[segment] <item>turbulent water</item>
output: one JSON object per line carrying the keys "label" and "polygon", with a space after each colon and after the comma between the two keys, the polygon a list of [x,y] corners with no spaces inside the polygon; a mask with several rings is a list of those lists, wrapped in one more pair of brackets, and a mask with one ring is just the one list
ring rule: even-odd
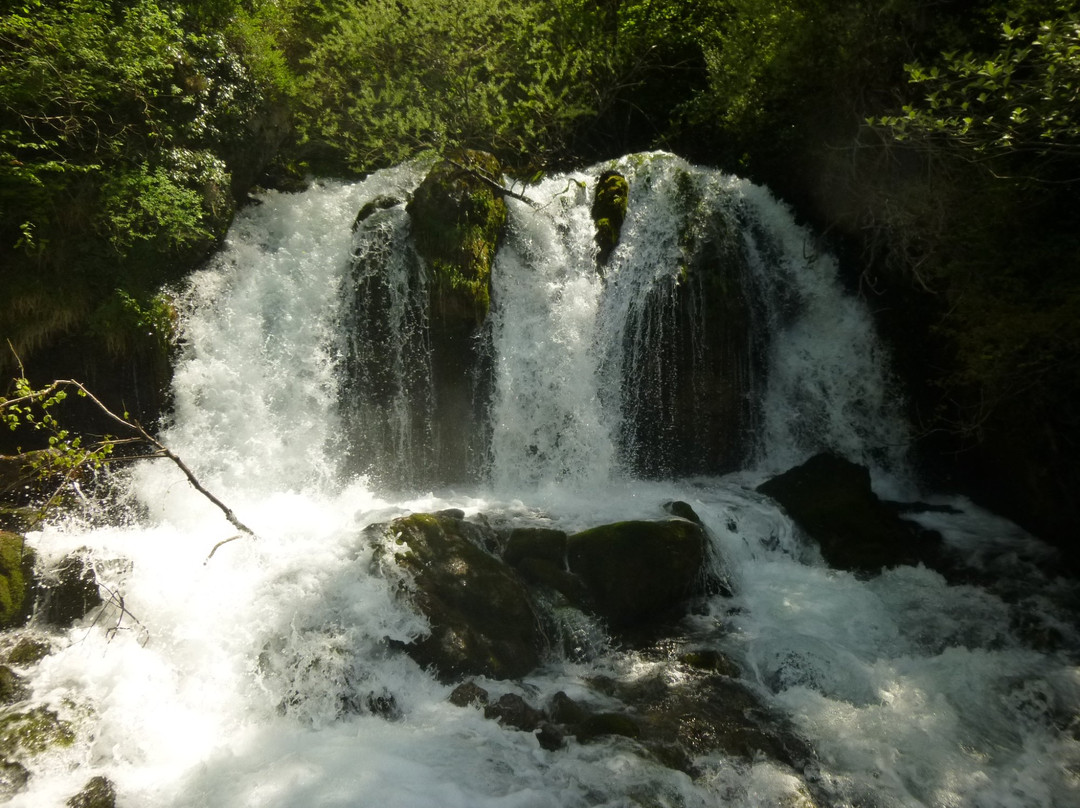
{"label": "turbulent water", "polygon": [[[510,201],[511,227],[493,270],[489,436],[481,484],[417,490],[354,472],[362,452],[347,434],[358,413],[341,401],[358,322],[342,289],[355,281],[354,254],[373,247],[349,229],[360,206],[382,194],[405,198],[422,174],[408,166],[353,184],[322,183],[299,195],[268,193],[239,216],[224,250],[183,291],[183,353],[175,378],[175,413],[164,439],[258,536],[211,548],[234,532],[171,464],[145,465],[133,473],[126,513],[60,523],[29,536],[44,561],[86,547],[111,603],[67,632],[47,634],[54,652],[29,670],[33,700],[72,725],[77,741],[26,758],[31,780],[12,806],[61,805],[95,774],[114,781],[121,806],[401,806],[405,808],[808,805],[1065,807],[1080,804],[1080,670],[1071,585],[1047,575],[1049,551],[1007,522],[959,501],[956,513],[930,512],[918,517],[968,561],[971,585],[951,584],[925,567],[902,567],[868,579],[829,569],[776,506],[752,488],[767,476],[828,447],[872,467],[879,492],[912,492],[904,461],[905,429],[866,310],[841,291],[832,261],[763,188],[661,154],[621,160],[631,188],[630,215],[602,279],[596,272],[585,184],[608,165],[527,189],[540,209]],[[739,664],[743,679],[808,741],[817,759],[801,774],[774,762],[702,755],[693,778],[635,753],[634,742],[617,738],[546,752],[530,733],[513,730],[446,701],[451,690],[386,642],[420,637],[426,624],[395,596],[392,582],[372,574],[363,527],[401,514],[442,509],[546,519],[567,531],[633,517],[658,518],[671,498],[688,501],[707,524],[734,595],[712,599],[682,626],[697,645],[716,647]],[[636,359],[635,302],[678,264],[680,205],[689,182],[700,209],[738,223],[763,358],[752,391],[755,435],[743,470],[723,477],[641,479],[626,458],[633,390],[622,382]],[[494,696],[514,691],[539,704],[559,690],[586,702],[598,698],[585,681],[598,674],[634,680],[662,672],[663,662],[621,649],[583,621],[583,652],[571,660],[554,655],[524,681],[481,682]],[[403,416],[393,434],[404,459],[425,436],[423,424]],[[394,714],[342,708],[342,693],[384,695]],[[402,250],[401,215],[385,210],[380,250]]]}

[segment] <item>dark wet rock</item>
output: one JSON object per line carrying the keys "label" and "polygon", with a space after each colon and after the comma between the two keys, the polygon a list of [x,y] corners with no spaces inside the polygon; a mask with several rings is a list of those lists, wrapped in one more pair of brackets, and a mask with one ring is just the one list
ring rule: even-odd
{"label": "dark wet rock", "polygon": [[473,681],[470,680],[459,685],[452,691],[449,697],[449,701],[456,706],[461,707],[474,706],[483,706],[487,704],[489,696],[488,691],[478,685]]}
{"label": "dark wet rock", "polygon": [[673,680],[659,674],[631,682],[599,678],[592,682],[599,691],[622,701],[632,713],[639,728],[641,744],[665,762],[688,761],[701,754],[719,752],[746,760],[766,758],[800,770],[813,756],[806,743],[796,736],[783,719],[766,708],[752,691],[739,681],[723,675],[685,675]]}
{"label": "dark wet rock", "polygon": [[585,720],[576,725],[574,734],[579,742],[586,743],[607,736],[620,736],[630,738],[639,738],[642,733],[638,722],[625,713],[613,712],[603,712],[589,715]]}
{"label": "dark wet rock", "polygon": [[26,545],[24,536],[6,531],[0,531],[0,628],[9,628],[25,624],[32,613],[35,583],[34,566],[36,554]]}
{"label": "dark wet rock", "polygon": [[79,793],[68,800],[65,804],[71,808],[116,808],[116,796],[115,787],[109,779],[103,776],[95,776],[89,780],[85,786]]}
{"label": "dark wet rock", "polygon": [[361,206],[352,226],[352,230],[355,231],[359,228],[361,224],[379,210],[385,210],[401,204],[403,200],[393,196],[387,195],[381,195]]}
{"label": "dark wet rock", "polygon": [[689,520],[700,525],[703,524],[699,516],[689,504],[683,501],[673,500],[664,503],[662,507],[668,514]]}
{"label": "dark wet rock", "polygon": [[402,719],[403,713],[397,702],[396,697],[385,689],[378,692],[369,692],[364,699],[364,705],[368,713],[382,718],[389,721],[396,721]]}
{"label": "dark wet rock", "polygon": [[29,771],[20,763],[0,758],[0,802],[5,802],[21,791],[25,789],[30,777]]}
{"label": "dark wet rock", "polygon": [[484,709],[485,717],[496,720],[502,725],[529,732],[536,731],[544,720],[544,714],[539,710],[531,706],[519,694],[509,693],[503,695],[493,704],[487,705]]}
{"label": "dark wet rock", "polygon": [[0,669],[0,705],[10,705],[28,698],[31,691],[24,679],[4,664]]}
{"label": "dark wet rock", "polygon": [[500,679],[521,677],[537,666],[543,641],[531,596],[522,578],[505,564],[462,536],[460,519],[417,513],[377,528],[394,537],[392,553],[397,564],[412,576],[412,585],[407,588],[407,596],[432,627],[429,636],[404,646],[408,653],[422,665],[433,667],[443,681],[453,681],[461,676],[482,675]]}
{"label": "dark wet rock", "polygon": [[413,240],[426,268],[428,300],[426,318],[430,352],[430,374],[433,394],[429,400],[433,445],[438,448],[434,458],[441,482],[462,479],[476,472],[483,436],[490,376],[489,332],[483,328],[491,303],[491,271],[508,214],[503,197],[489,181],[499,181],[502,171],[499,161],[490,154],[464,149],[435,164],[415,192],[407,207]]}
{"label": "dark wet rock", "polygon": [[570,571],[582,578],[588,588],[598,613],[617,629],[662,616],[701,588],[707,539],[701,526],[685,519],[671,519],[662,521],[629,521],[605,525],[573,534],[568,538],[567,553]]}
{"label": "dark wet rock", "polygon": [[544,749],[550,751],[556,751],[565,747],[566,743],[565,738],[565,734],[556,726],[547,722],[543,722],[535,733],[539,744]]}
{"label": "dark wet rock", "polygon": [[583,706],[562,691],[558,691],[552,698],[547,709],[548,715],[554,721],[566,725],[575,725],[583,722],[589,717],[589,711]]}
{"label": "dark wet rock", "polygon": [[755,283],[738,222],[733,215],[719,215],[705,200],[702,187],[688,172],[679,174],[673,188],[679,208],[688,213],[679,233],[679,255],[635,302],[624,339],[624,367],[632,369],[632,376],[623,381],[623,418],[619,448],[628,467],[637,475],[655,479],[725,473],[744,467],[752,450],[759,420],[760,380],[764,379],[769,337],[763,321],[767,315]]}
{"label": "dark wet rock", "polygon": [[41,603],[39,611],[45,621],[56,626],[67,627],[101,604],[102,600],[93,566],[81,555],[73,554],[67,556],[55,567],[44,575],[41,581]]}
{"label": "dark wet rock", "polygon": [[549,528],[529,527],[519,527],[511,530],[503,554],[503,559],[512,566],[518,566],[523,559],[531,558],[545,560],[559,566],[565,565],[567,542],[567,534],[563,531]]}
{"label": "dark wet rock", "polygon": [[867,573],[878,573],[884,568],[923,562],[932,567],[940,564],[940,536],[900,517],[873,493],[868,469],[832,454],[815,455],[807,462],[769,480],[758,487],[758,491],[775,499],[806,534],[817,542],[827,563],[834,568]]}
{"label": "dark wet rock", "polygon": [[697,649],[684,652],[678,656],[678,661],[690,667],[700,670],[715,673],[734,678],[738,677],[741,672],[737,664],[721,652],[711,649]]}

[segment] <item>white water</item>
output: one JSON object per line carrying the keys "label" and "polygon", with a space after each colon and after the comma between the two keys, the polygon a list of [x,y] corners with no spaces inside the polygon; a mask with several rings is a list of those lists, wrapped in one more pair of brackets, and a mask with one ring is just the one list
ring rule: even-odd
{"label": "white water", "polygon": [[[116,783],[120,806],[344,806],[576,808],[580,806],[762,806],[803,804],[801,776],[774,763],[705,756],[697,779],[644,760],[623,740],[543,751],[531,734],[507,729],[446,701],[449,690],[384,642],[422,634],[424,623],[394,598],[392,582],[370,575],[363,526],[403,513],[447,508],[508,515],[541,513],[568,530],[631,517],[660,517],[660,503],[675,497],[690,502],[711,530],[736,595],[714,600],[684,627],[688,636],[734,656],[749,683],[792,720],[819,755],[810,789],[827,804],[882,806],[1068,806],[1080,804],[1079,639],[1063,604],[1071,595],[1068,585],[1041,577],[1034,565],[1044,550],[1011,525],[961,502],[964,513],[921,516],[983,572],[1006,567],[1011,576],[997,589],[952,585],[923,568],[901,568],[866,581],[825,567],[774,505],[748,488],[772,468],[826,446],[862,454],[899,438],[864,311],[841,297],[828,258],[802,259],[805,236],[761,188],[712,172],[692,170],[695,181],[724,188],[729,203],[772,235],[748,235],[762,271],[809,301],[773,338],[760,467],[730,478],[646,483],[619,474],[614,445],[618,417],[605,386],[602,340],[603,288],[591,271],[586,225],[574,190],[537,214],[514,207],[514,239],[499,257],[495,278],[497,381],[493,411],[492,486],[385,500],[362,479],[344,479],[337,473],[337,372],[343,351],[337,290],[348,269],[351,220],[365,199],[408,188],[416,178],[405,168],[353,185],[322,185],[300,195],[269,194],[239,217],[224,254],[194,279],[184,308],[185,354],[176,376],[176,420],[164,438],[260,537],[224,544],[208,563],[209,550],[233,531],[169,463],[142,467],[131,484],[140,515],[112,528],[59,523],[29,537],[46,561],[88,547],[101,579],[124,603],[50,638],[55,651],[32,670],[33,702],[50,707],[77,729],[77,744],[26,759],[32,781],[12,806],[61,805],[96,773]],[[659,664],[613,649],[586,663],[555,660],[522,682],[481,682],[495,695],[512,690],[539,704],[559,689],[585,701],[598,698],[584,683],[591,674],[643,677]],[[681,164],[657,157],[660,169],[628,162],[633,204]],[[393,695],[397,719],[341,711],[341,696]],[[1036,651],[1019,624],[1056,628],[1060,651]],[[627,244],[661,220],[628,219]],[[564,177],[532,192],[544,199],[568,185]],[[654,234],[640,241],[658,252],[669,248]],[[615,254],[613,275],[627,270],[629,258]]]}

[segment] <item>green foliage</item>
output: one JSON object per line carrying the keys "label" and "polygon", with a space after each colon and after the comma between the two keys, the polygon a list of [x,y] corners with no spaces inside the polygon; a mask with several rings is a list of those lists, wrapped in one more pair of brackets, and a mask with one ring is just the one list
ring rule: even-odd
{"label": "green foliage", "polygon": [[459,147],[488,149],[513,162],[537,164],[561,148],[572,125],[590,111],[588,50],[580,47],[573,28],[562,25],[564,5],[560,0],[506,0],[494,3],[477,0],[374,0],[322,6],[316,20],[324,31],[312,40],[300,84],[297,131],[313,151],[334,154],[349,170],[360,171],[397,162],[421,152]]}
{"label": "green foliage", "polygon": [[939,144],[953,149],[970,160],[983,162],[1002,173],[1020,169],[1030,178],[1051,182],[1080,181],[1080,113],[1076,110],[1080,92],[1080,10],[1072,3],[1018,4],[1003,10],[993,49],[943,53],[938,63],[929,66],[919,63],[905,65],[909,81],[922,97],[903,106],[901,114],[883,116],[871,122],[889,128],[896,140]]}
{"label": "green foliage", "polygon": [[100,468],[112,454],[116,444],[115,440],[107,436],[88,445],[84,445],[83,436],[73,434],[60,423],[54,411],[67,397],[67,387],[74,387],[79,396],[87,396],[83,387],[74,383],[58,381],[41,388],[34,388],[24,376],[13,379],[14,395],[10,397],[0,396],[0,422],[11,432],[22,429],[44,434],[49,450],[34,454],[29,462],[38,475],[71,473],[85,467]]}
{"label": "green foliage", "polygon": [[143,297],[203,256],[222,236],[234,212],[233,186],[235,166],[253,163],[251,139],[273,107],[285,104],[294,84],[285,55],[292,0],[139,0],[130,3],[117,0],[28,0],[0,6],[0,277],[6,293],[0,301],[0,329],[23,354],[60,333],[79,328],[118,286]]}

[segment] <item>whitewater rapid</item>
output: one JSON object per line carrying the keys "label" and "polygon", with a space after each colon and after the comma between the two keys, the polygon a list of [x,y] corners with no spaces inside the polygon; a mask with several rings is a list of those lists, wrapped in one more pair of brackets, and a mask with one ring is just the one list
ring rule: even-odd
{"label": "whitewater rapid", "polygon": [[[972,584],[952,584],[925,567],[902,567],[868,579],[828,568],[774,503],[752,490],[766,475],[825,447],[877,462],[878,489],[911,490],[897,446],[905,440],[881,354],[862,305],[842,295],[830,257],[806,252],[807,235],[763,188],[660,155],[619,164],[631,179],[631,211],[676,168],[726,195],[768,238],[747,236],[765,282],[798,288],[806,304],[771,343],[759,452],[753,468],[727,477],[664,481],[635,480],[618,468],[618,423],[597,344],[604,314],[615,307],[592,269],[586,200],[561,190],[596,176],[605,165],[529,190],[551,205],[538,213],[512,203],[512,239],[496,262],[491,474],[484,486],[391,492],[344,470],[339,372],[348,348],[339,324],[349,319],[340,293],[356,245],[350,227],[362,203],[384,194],[405,198],[423,172],[407,166],[354,183],[319,183],[303,194],[267,193],[238,216],[225,249],[180,292],[184,339],[174,387],[175,412],[162,437],[257,535],[210,550],[235,532],[167,461],[134,469],[126,508],[53,523],[28,538],[45,563],[86,551],[111,602],[69,630],[44,634],[54,650],[28,673],[34,704],[48,707],[75,729],[76,742],[26,759],[32,779],[10,804],[19,808],[62,804],[96,774],[115,783],[121,806],[214,808],[319,806],[494,807],[861,805],[870,806],[1068,806],[1080,804],[1080,674],[1073,585],[1046,572],[1049,551],[1014,526],[961,500],[936,498],[959,509],[917,516],[970,562]],[[704,520],[734,595],[713,597],[682,625],[686,637],[731,656],[749,687],[789,719],[817,756],[802,774],[775,762],[704,755],[694,778],[637,754],[631,741],[614,738],[547,752],[530,733],[511,730],[447,700],[451,689],[386,642],[419,637],[426,624],[396,596],[393,582],[370,573],[373,549],[362,529],[401,514],[459,508],[467,515],[541,516],[566,531],[629,518],[659,518],[668,499],[686,500]],[[540,704],[559,690],[584,701],[597,698],[586,682],[599,674],[635,680],[664,669],[594,633],[583,659],[552,657],[522,681],[480,681],[495,696],[512,691]],[[631,216],[605,284],[617,288],[635,242],[662,251],[653,218]],[[342,709],[341,693],[384,694],[390,714]]]}

